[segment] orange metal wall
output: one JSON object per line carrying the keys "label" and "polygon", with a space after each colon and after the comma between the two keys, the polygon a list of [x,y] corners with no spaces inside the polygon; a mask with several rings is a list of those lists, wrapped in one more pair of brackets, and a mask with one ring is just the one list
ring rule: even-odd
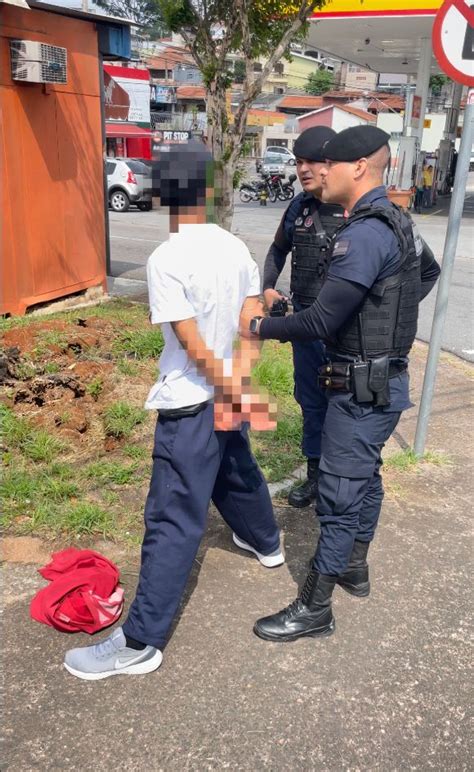
{"label": "orange metal wall", "polygon": [[[87,287],[105,283],[105,236],[98,44],[95,24],[42,11],[28,10],[3,5],[0,37],[0,94],[2,117],[0,124],[0,152],[2,201],[0,313],[22,314],[28,306],[66,295]],[[67,48],[68,85],[19,83],[10,78],[9,38],[35,40]]]}

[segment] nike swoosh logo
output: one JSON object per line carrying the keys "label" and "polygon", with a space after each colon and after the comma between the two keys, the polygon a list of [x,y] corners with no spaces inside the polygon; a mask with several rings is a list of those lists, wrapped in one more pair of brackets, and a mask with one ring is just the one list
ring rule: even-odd
{"label": "nike swoosh logo", "polygon": [[141,651],[139,655],[135,657],[123,659],[119,658],[116,659],[114,666],[115,669],[119,669],[122,667],[128,666],[134,664],[142,659],[143,651]]}

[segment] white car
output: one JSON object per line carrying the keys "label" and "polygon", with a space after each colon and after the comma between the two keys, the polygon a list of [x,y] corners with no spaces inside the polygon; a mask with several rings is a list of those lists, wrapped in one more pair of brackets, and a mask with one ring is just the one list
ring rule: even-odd
{"label": "white car", "polygon": [[148,211],[152,208],[151,169],[148,165],[137,159],[117,158],[106,158],[106,164],[109,204],[113,211],[122,213],[127,211],[133,202],[141,211]]}
{"label": "white car", "polygon": [[296,158],[293,152],[287,148],[282,146],[268,146],[265,152],[266,154],[277,155],[281,156],[282,162],[291,165],[296,165]]}

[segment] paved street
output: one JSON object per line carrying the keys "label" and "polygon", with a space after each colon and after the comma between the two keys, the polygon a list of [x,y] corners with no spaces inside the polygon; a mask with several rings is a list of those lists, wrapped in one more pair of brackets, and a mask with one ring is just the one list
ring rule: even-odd
{"label": "paved street", "polygon": [[[446,325],[443,338],[443,348],[467,360],[474,361],[474,335],[473,279],[474,265],[473,257],[474,225],[474,172],[470,173],[462,226],[459,239]],[[157,209],[147,214],[134,209],[125,214],[110,213],[112,264],[112,276],[144,281],[146,260],[154,247],[167,237],[168,217]],[[242,204],[236,196],[233,231],[245,241],[262,271],[265,256],[286,205],[280,202],[263,207],[257,204]],[[442,257],[448,214],[449,198],[438,199],[438,204],[426,213],[413,216],[421,232],[439,259]],[[436,294],[434,291],[421,305],[418,336],[421,340],[429,341]],[[289,259],[278,286],[284,291],[289,291]]]}

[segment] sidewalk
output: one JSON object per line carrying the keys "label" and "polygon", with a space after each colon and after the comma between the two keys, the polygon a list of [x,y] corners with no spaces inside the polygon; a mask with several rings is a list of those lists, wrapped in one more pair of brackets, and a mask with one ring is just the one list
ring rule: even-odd
{"label": "sidewalk", "polygon": [[[329,771],[469,770],[471,756],[466,716],[469,702],[467,625],[471,582],[469,528],[472,497],[472,385],[473,366],[443,353],[427,448],[445,455],[441,465],[423,464],[413,471],[386,470],[387,495],[377,539],[370,553],[373,589],[370,599],[355,599],[337,588],[334,599],[337,630],[332,638],[277,645],[255,638],[251,627],[258,616],[276,611],[295,597],[317,537],[313,510],[294,510],[276,501],[277,516],[284,534],[287,564],[270,572],[232,546],[229,532],[213,512],[176,628],[168,647],[160,670],[148,676],[83,683],[68,675],[61,665],[65,649],[91,642],[87,635],[66,636],[29,620],[29,599],[42,582],[35,568],[49,557],[47,544],[6,540],[5,549],[12,559],[4,564],[5,611],[3,625],[7,687],[4,714],[5,751],[2,768],[10,771],[43,770],[174,772],[213,770]],[[95,547],[120,563],[128,603],[132,599],[139,562],[139,550],[124,554],[114,544],[96,543]],[[413,440],[417,410],[407,411],[387,451],[390,455]],[[412,358],[413,399],[418,403],[426,346],[417,343]]]}

